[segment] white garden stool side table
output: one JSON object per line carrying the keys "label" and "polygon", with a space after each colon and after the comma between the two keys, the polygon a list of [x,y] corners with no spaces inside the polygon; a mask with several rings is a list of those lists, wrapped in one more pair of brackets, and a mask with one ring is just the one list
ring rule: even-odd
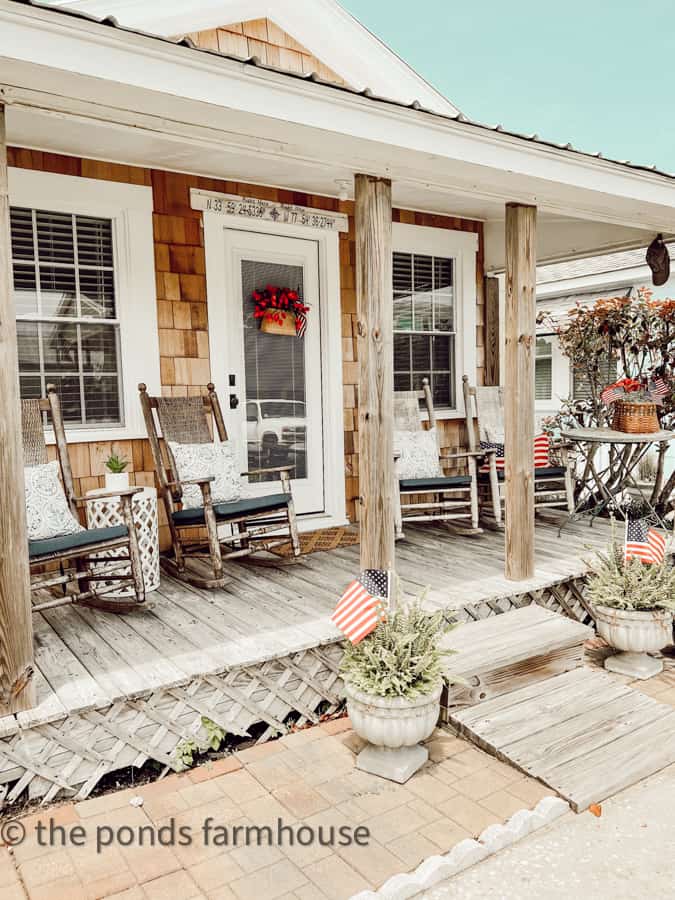
{"label": "white garden stool side table", "polygon": [[[146,595],[160,587],[160,576],[158,526],[157,493],[155,487],[144,487],[142,491],[132,496],[132,514],[136,526]],[[118,526],[124,524],[119,498],[96,496],[105,492],[104,490],[90,490],[86,495],[87,528],[101,528]],[[133,585],[120,585],[119,590],[110,592],[107,596],[114,597],[125,597],[134,595]],[[110,585],[116,580],[111,578]],[[102,561],[105,554],[101,554]]]}

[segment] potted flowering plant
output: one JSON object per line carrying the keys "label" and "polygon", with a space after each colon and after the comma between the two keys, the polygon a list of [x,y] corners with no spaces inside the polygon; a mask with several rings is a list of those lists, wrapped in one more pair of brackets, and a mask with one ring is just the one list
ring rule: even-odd
{"label": "potted flowering plant", "polygon": [[666,391],[660,387],[667,388],[665,381],[661,378],[652,382],[635,378],[623,378],[605,388],[601,395],[601,400],[614,407],[613,427],[617,430],[629,433],[652,433],[658,431],[660,427],[656,407],[662,403],[661,397]]}
{"label": "potted flowering plant", "polygon": [[613,542],[607,554],[598,554],[588,579],[587,596],[592,606],[598,633],[619,652],[605,659],[605,669],[635,678],[646,679],[662,671],[663,665],[661,660],[648,656],[649,652],[656,652],[673,642],[673,615],[675,611],[675,570],[668,559],[658,563],[645,563],[636,557],[625,560],[622,548]]}
{"label": "potted flowering plant", "polygon": [[443,659],[452,652],[442,647],[442,638],[453,626],[445,621],[443,611],[430,615],[423,611],[421,598],[407,606],[397,601],[397,607],[371,634],[355,645],[347,644],[341,665],[341,674],[344,680],[348,711],[354,729],[368,744],[359,755],[356,767],[403,784],[428,760],[428,751],[419,744],[430,736],[438,722],[444,669]]}

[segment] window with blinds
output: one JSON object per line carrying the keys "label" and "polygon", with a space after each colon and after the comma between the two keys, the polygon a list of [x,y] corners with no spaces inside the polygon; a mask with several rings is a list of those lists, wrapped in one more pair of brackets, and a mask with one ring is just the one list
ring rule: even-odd
{"label": "window with blinds", "polygon": [[429,379],[435,407],[439,409],[454,409],[456,405],[455,390],[455,327],[454,264],[450,258],[401,252],[395,252],[393,256],[394,375],[394,390],[421,390],[424,377]]}
{"label": "window with blinds", "polygon": [[119,328],[115,283],[112,220],[29,208],[12,207],[10,212],[14,294],[16,307],[20,386],[23,399],[45,396],[46,384],[55,384],[60,397],[65,422],[72,426],[122,424],[123,415],[119,366]]}
{"label": "window with blinds", "polygon": [[535,400],[550,400],[552,397],[552,377],[553,371],[552,348],[552,341],[544,337],[538,337],[536,341],[535,372]]}
{"label": "window with blinds", "polygon": [[[602,391],[603,388],[617,380],[617,360],[608,353],[600,362],[597,376],[598,394]],[[583,400],[591,398],[592,394],[591,385],[585,370],[573,369],[572,376],[572,395],[574,400]]]}

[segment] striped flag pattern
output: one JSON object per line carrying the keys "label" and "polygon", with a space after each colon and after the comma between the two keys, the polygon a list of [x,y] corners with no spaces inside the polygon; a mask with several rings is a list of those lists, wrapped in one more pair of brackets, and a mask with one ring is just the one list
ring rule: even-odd
{"label": "striped flag pattern", "polygon": [[307,318],[305,314],[301,312],[295,311],[296,325],[296,336],[299,338],[303,338],[306,331],[307,323]]}
{"label": "striped flag pattern", "polygon": [[[548,434],[544,433],[536,436],[534,440],[534,468],[547,467],[550,465],[549,461],[550,439]],[[497,470],[503,470],[505,467],[505,461],[504,444],[480,440],[480,450],[496,450],[495,460]],[[489,464],[486,463],[479,468],[479,472],[489,472]]]}
{"label": "striped flag pattern", "polygon": [[390,597],[391,585],[391,573],[386,570],[363,570],[355,580],[351,582],[343,594],[331,618],[334,625],[342,631],[352,644],[356,644],[372,632],[385,617],[384,604]]}
{"label": "striped flag pattern", "polygon": [[607,386],[600,395],[600,399],[604,404],[608,405],[614,402],[624,395],[625,392],[623,387],[617,387],[615,384]]}
{"label": "striped flag pattern", "polygon": [[654,393],[660,396],[665,396],[671,393],[671,386],[661,377],[657,377],[652,383],[650,388],[652,393]]}
{"label": "striped flag pattern", "polygon": [[665,560],[666,538],[658,531],[650,527],[647,519],[632,519],[628,518],[626,522],[626,531],[624,557],[625,562],[635,558],[639,559],[644,563],[653,563],[660,564]]}

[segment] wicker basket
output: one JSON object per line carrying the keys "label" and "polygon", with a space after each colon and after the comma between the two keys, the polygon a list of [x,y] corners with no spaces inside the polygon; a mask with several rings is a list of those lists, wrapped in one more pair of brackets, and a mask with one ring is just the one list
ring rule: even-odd
{"label": "wicker basket", "polygon": [[[296,335],[296,317],[293,312],[285,311],[280,313],[276,310],[267,310],[261,322],[260,330],[264,333],[286,335]],[[282,318],[281,322],[274,321],[274,314],[281,314]]]}
{"label": "wicker basket", "polygon": [[614,411],[613,428],[618,431],[631,434],[640,434],[653,433],[660,430],[660,425],[657,415],[657,405],[650,402],[640,402],[621,400],[617,400],[614,405]]}

